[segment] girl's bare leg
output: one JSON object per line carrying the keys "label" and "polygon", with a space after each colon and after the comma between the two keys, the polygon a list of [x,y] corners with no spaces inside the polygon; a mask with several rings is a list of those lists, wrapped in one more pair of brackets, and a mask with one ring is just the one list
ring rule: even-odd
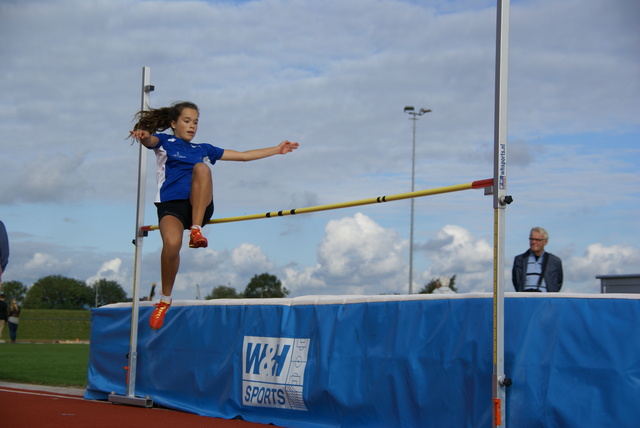
{"label": "girl's bare leg", "polygon": [[182,243],[184,228],[183,224],[179,219],[171,215],[165,215],[160,221],[159,226],[163,244],[161,255],[161,268],[162,294],[165,296],[171,296],[176,276],[178,272],[180,263],[180,251]]}
{"label": "girl's bare leg", "polygon": [[205,211],[208,206],[212,201],[213,195],[211,169],[204,163],[199,163],[194,166],[192,178],[192,183],[190,200],[192,207],[192,225],[201,225],[202,223]]}

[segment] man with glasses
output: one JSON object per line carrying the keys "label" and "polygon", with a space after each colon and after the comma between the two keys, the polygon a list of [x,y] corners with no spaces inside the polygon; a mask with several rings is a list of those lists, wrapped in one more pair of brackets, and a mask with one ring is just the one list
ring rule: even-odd
{"label": "man with glasses", "polygon": [[562,286],[563,280],[563,272],[561,259],[554,255],[545,251],[545,247],[548,241],[548,234],[546,230],[540,227],[535,227],[531,229],[529,240],[529,248],[526,252],[515,257],[512,272],[512,281],[516,291],[521,292],[559,292]]}

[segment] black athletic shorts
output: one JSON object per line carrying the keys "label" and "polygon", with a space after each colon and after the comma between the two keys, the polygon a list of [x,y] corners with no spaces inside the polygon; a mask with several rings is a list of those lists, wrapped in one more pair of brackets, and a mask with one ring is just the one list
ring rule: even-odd
{"label": "black athletic shorts", "polygon": [[[173,200],[171,201],[155,203],[157,208],[158,220],[160,221],[165,215],[171,215],[179,219],[184,226],[185,230],[191,229],[192,223],[192,208],[190,200]],[[206,225],[210,220],[214,211],[213,200],[206,209],[204,215],[201,226]]]}

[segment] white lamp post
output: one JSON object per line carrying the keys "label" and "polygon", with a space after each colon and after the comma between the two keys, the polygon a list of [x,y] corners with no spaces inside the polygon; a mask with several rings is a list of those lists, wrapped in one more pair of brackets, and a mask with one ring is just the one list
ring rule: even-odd
{"label": "white lamp post", "polygon": [[[413,120],[413,135],[412,158],[412,172],[411,191],[415,192],[415,158],[416,136],[416,121],[418,120],[418,116],[421,116],[432,111],[433,110],[422,108],[416,112],[413,106],[406,106],[403,111],[411,115],[410,120]],[[411,208],[410,231],[410,253],[409,276],[409,294],[413,294],[413,258],[414,236],[414,206],[415,198],[411,198]]]}

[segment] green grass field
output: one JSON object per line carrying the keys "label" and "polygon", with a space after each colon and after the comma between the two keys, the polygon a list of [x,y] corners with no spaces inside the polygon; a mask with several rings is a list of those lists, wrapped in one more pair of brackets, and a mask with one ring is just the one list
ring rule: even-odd
{"label": "green grass field", "polygon": [[0,344],[0,381],[59,386],[79,387],[84,388],[87,384],[87,375],[89,356],[89,344],[67,344],[39,343]]}
{"label": "green grass field", "polygon": [[[10,344],[8,325],[4,327],[1,338],[6,343],[0,343],[0,381],[59,386],[85,387],[87,383],[87,374],[89,355],[89,345],[81,343],[90,339],[90,311],[74,310],[33,310],[25,309],[21,312],[17,335],[18,344]],[[78,339],[78,344],[74,343]]]}

